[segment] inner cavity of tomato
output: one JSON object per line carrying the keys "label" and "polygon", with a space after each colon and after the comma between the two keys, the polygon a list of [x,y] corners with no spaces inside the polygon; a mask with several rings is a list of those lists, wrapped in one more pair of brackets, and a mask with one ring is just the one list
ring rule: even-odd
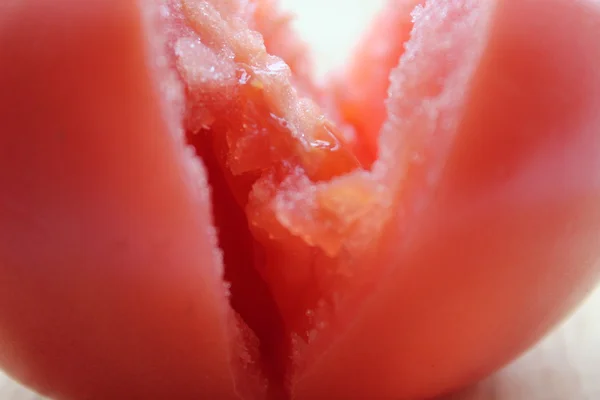
{"label": "inner cavity of tomato", "polygon": [[362,254],[368,253],[386,220],[391,193],[371,170],[376,154],[361,152],[363,144],[349,127],[338,128],[335,120],[326,116],[327,104],[304,75],[295,73],[282,58],[269,54],[269,43],[249,27],[247,14],[254,10],[220,10],[211,2],[200,0],[169,1],[162,13],[168,28],[168,54],[185,90],[186,105],[183,117],[187,140],[202,160],[207,170],[212,191],[214,220],[224,256],[225,279],[230,287],[230,301],[234,309],[259,340],[263,365],[270,375],[283,375],[292,352],[291,345],[308,342],[327,321],[326,315],[332,311],[345,281],[360,273],[356,270]]}

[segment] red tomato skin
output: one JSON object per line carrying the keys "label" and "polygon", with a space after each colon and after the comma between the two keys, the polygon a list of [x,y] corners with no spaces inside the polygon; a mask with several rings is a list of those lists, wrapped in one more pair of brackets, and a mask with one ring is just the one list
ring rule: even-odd
{"label": "red tomato skin", "polygon": [[353,310],[354,321],[345,332],[339,332],[323,356],[298,374],[294,384],[294,400],[320,397],[352,399],[406,399],[429,398],[467,385],[489,374],[526,350],[558,323],[585,297],[598,281],[600,249],[600,76],[596,70],[600,59],[600,48],[596,44],[600,29],[600,9],[592,2],[497,0],[485,31],[472,33],[486,35],[485,47],[466,95],[466,106],[448,156],[435,183],[424,184],[436,161],[426,160],[423,166],[412,171],[403,203],[406,214],[399,213],[382,243],[381,260],[394,268],[359,311]]}
{"label": "red tomato skin", "polygon": [[159,94],[147,64],[146,37],[137,2],[115,0],[30,0],[0,4],[0,234],[0,365],[21,382],[57,399],[160,399],[237,398],[234,387],[233,330],[212,236],[208,195],[190,183],[204,175],[191,176],[182,145],[168,129]]}

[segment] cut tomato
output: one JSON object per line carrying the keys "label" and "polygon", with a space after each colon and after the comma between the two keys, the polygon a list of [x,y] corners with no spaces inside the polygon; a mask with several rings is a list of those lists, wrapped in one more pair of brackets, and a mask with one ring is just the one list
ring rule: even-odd
{"label": "cut tomato", "polygon": [[57,399],[178,398],[306,399],[425,398],[460,388],[494,371],[530,346],[564,317],[597,280],[600,224],[600,77],[598,73],[600,10],[595,2],[512,0],[402,1],[382,13],[329,95],[310,79],[307,54],[271,1],[168,0],[137,3],[117,1],[26,0],[0,11],[0,150],[0,364],[20,380]]}

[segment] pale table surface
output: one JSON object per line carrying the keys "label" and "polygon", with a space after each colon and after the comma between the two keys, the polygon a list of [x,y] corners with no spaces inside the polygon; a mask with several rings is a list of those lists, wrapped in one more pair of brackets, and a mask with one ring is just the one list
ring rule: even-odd
{"label": "pale table surface", "polygon": [[[452,400],[600,400],[600,289],[597,289],[588,299],[566,322],[537,346],[514,363],[470,390],[457,396],[452,396]],[[341,64],[345,54],[359,35],[364,24],[382,3],[382,0],[281,0],[283,5],[298,14],[297,28],[305,39],[312,44],[318,65],[317,71],[322,74],[333,66]],[[0,400],[40,400],[40,397],[17,384],[0,373]]]}

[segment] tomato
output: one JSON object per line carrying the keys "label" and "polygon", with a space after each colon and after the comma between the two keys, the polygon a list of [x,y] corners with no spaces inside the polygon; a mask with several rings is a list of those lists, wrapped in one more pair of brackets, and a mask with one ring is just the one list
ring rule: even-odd
{"label": "tomato", "polygon": [[[600,75],[595,71],[600,55],[595,42],[600,24],[598,4],[563,0],[431,1],[419,5],[409,25],[411,2],[383,20],[399,29],[395,37],[375,26],[367,40],[386,42],[391,50],[382,58],[355,57],[343,79],[365,107],[349,107],[343,92],[336,92],[333,105],[307,77],[300,61],[272,33],[265,45],[253,29],[268,29],[266,1],[256,14],[235,2],[191,0],[145,3],[116,1],[28,0],[0,6],[0,150],[0,364],[19,380],[54,398],[242,398],[246,399],[381,398],[413,399],[437,395],[462,387],[494,371],[536,342],[568,313],[597,281],[600,219],[600,116]],[[383,78],[393,67],[392,54],[403,57],[391,74],[390,97],[384,110]],[[368,71],[379,71],[371,92],[363,82]],[[343,121],[353,123],[357,136],[348,135]],[[377,160],[372,150],[379,129]]]}
{"label": "tomato", "polygon": [[[393,75],[389,110],[400,110],[388,132],[428,141],[431,151],[418,156],[413,176],[414,186],[406,190],[404,203],[387,235],[388,245],[380,260],[394,260],[395,267],[359,312],[353,311],[353,324],[296,383],[298,398],[310,398],[323,393],[341,398],[423,398],[455,389],[483,377],[521,353],[541,337],[593,288],[598,278],[598,197],[600,185],[598,150],[600,77],[593,67],[600,57],[595,41],[599,22],[598,5],[557,1],[507,1],[486,4],[478,23],[449,25],[442,17],[453,5],[426,8],[421,17],[428,21],[413,32],[422,49],[433,49],[428,56],[413,49]],[[444,62],[464,69],[448,77],[441,95],[422,77],[439,75],[445,68]],[[460,59],[458,47],[449,52],[442,38],[459,34],[455,43],[469,47]],[[416,90],[431,89],[434,95],[415,104]],[[447,151],[442,160],[438,152]]]}
{"label": "tomato", "polygon": [[2,164],[0,175],[2,194],[0,213],[1,237],[0,322],[1,362],[18,379],[34,386],[38,391],[59,398],[164,398],[233,397],[230,332],[214,243],[206,188],[192,184],[200,174],[190,170],[183,146],[170,133],[161,98],[147,67],[140,9],[132,2],[110,1],[51,1],[4,3],[0,19],[1,76]]}

